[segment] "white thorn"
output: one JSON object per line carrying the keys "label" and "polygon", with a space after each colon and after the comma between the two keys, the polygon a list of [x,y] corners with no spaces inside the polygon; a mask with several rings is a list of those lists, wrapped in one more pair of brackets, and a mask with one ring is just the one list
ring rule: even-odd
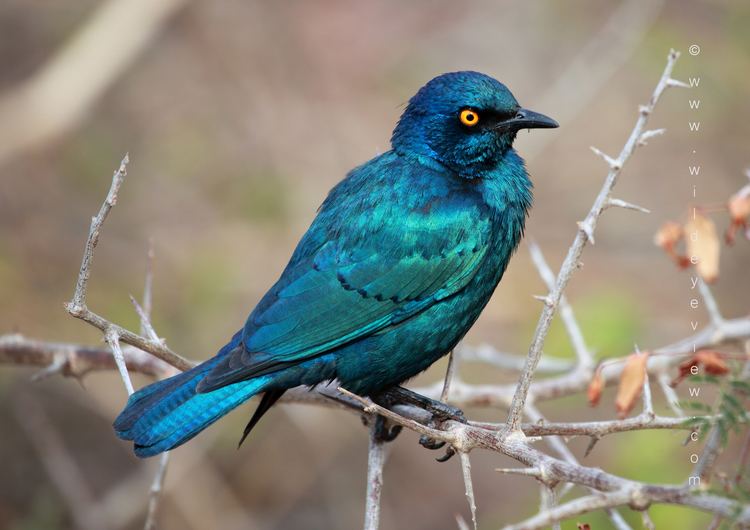
{"label": "white thorn", "polygon": [[618,170],[621,168],[621,164],[619,161],[612,158],[594,146],[590,146],[590,148],[595,154],[603,159],[608,164],[611,169]]}
{"label": "white thorn", "polygon": [[580,230],[583,231],[586,236],[588,241],[594,246],[595,242],[592,228],[588,221],[583,222],[579,221],[577,225]]}
{"label": "white thorn", "polygon": [[669,78],[667,82],[667,86],[669,87],[686,88],[690,88],[690,85],[682,81],[677,80],[672,78]]}
{"label": "white thorn", "polygon": [[663,128],[661,129],[657,129],[644,131],[640,136],[637,143],[640,146],[646,145],[648,140],[656,136],[663,135],[667,130]]}
{"label": "white thorn", "polygon": [[610,198],[607,203],[608,206],[615,207],[619,207],[632,210],[638,211],[644,213],[651,213],[650,210],[635,204],[624,201],[620,199]]}
{"label": "white thorn", "polygon": [[548,297],[550,296],[533,295],[533,298],[544,303],[544,304],[548,306],[551,305],[551,299]]}
{"label": "white thorn", "polygon": [[536,468],[496,468],[495,471],[503,474],[516,475],[520,475],[536,477],[541,477],[542,473],[540,469]]}

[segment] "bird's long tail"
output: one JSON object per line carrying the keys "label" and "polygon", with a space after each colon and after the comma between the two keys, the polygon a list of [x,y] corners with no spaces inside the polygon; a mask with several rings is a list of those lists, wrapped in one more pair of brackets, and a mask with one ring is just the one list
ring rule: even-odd
{"label": "bird's long tail", "polygon": [[224,356],[236,345],[237,336],[215,357],[188,371],[148,386],[134,393],[129,399],[125,408],[113,423],[118,438],[133,441],[135,454],[140,457],[152,456],[183,444],[233,409],[263,390],[269,379],[268,375],[236,383],[205,393],[195,391],[198,384]]}

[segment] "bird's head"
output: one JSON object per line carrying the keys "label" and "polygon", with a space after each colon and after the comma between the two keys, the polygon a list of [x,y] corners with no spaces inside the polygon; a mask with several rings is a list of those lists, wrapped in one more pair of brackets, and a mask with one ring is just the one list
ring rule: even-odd
{"label": "bird's head", "polygon": [[489,168],[494,167],[512,145],[518,130],[522,129],[559,127],[556,121],[544,115],[522,108],[507,87],[493,78],[477,72],[464,71],[444,74],[431,80],[411,98],[393,133],[392,146],[398,152],[409,152],[431,157],[464,176],[470,177],[479,176]]}

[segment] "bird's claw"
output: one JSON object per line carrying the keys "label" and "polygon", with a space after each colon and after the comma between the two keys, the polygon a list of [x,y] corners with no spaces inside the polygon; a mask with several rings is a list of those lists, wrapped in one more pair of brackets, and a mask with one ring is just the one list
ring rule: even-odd
{"label": "bird's claw", "polygon": [[446,442],[444,441],[439,441],[429,437],[426,435],[422,435],[419,439],[419,444],[427,449],[432,450],[437,450],[445,446]]}
{"label": "bird's claw", "polygon": [[442,463],[448,461],[451,457],[455,455],[456,453],[455,449],[451,446],[448,446],[446,449],[445,454],[441,457],[436,458],[436,461]]}
{"label": "bird's claw", "polygon": [[[441,441],[431,438],[426,435],[422,435],[419,439],[419,443],[424,447],[430,450],[437,450],[442,448],[446,445],[446,441]],[[445,451],[444,455],[435,459],[440,463],[445,462],[451,458],[456,452],[452,446],[448,446]]]}
{"label": "bird's claw", "polygon": [[402,429],[402,425],[397,425],[389,424],[387,420],[382,415],[377,415],[375,418],[374,437],[377,442],[382,442],[384,443],[394,441]]}

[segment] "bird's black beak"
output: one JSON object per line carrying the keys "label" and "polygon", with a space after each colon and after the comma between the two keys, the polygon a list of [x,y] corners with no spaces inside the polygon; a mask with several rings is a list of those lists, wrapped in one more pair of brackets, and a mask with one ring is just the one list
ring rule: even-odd
{"label": "bird's black beak", "polygon": [[521,129],[544,128],[556,128],[560,125],[553,119],[540,113],[535,112],[527,109],[519,109],[514,117],[499,123],[496,128],[498,131],[516,131]]}

